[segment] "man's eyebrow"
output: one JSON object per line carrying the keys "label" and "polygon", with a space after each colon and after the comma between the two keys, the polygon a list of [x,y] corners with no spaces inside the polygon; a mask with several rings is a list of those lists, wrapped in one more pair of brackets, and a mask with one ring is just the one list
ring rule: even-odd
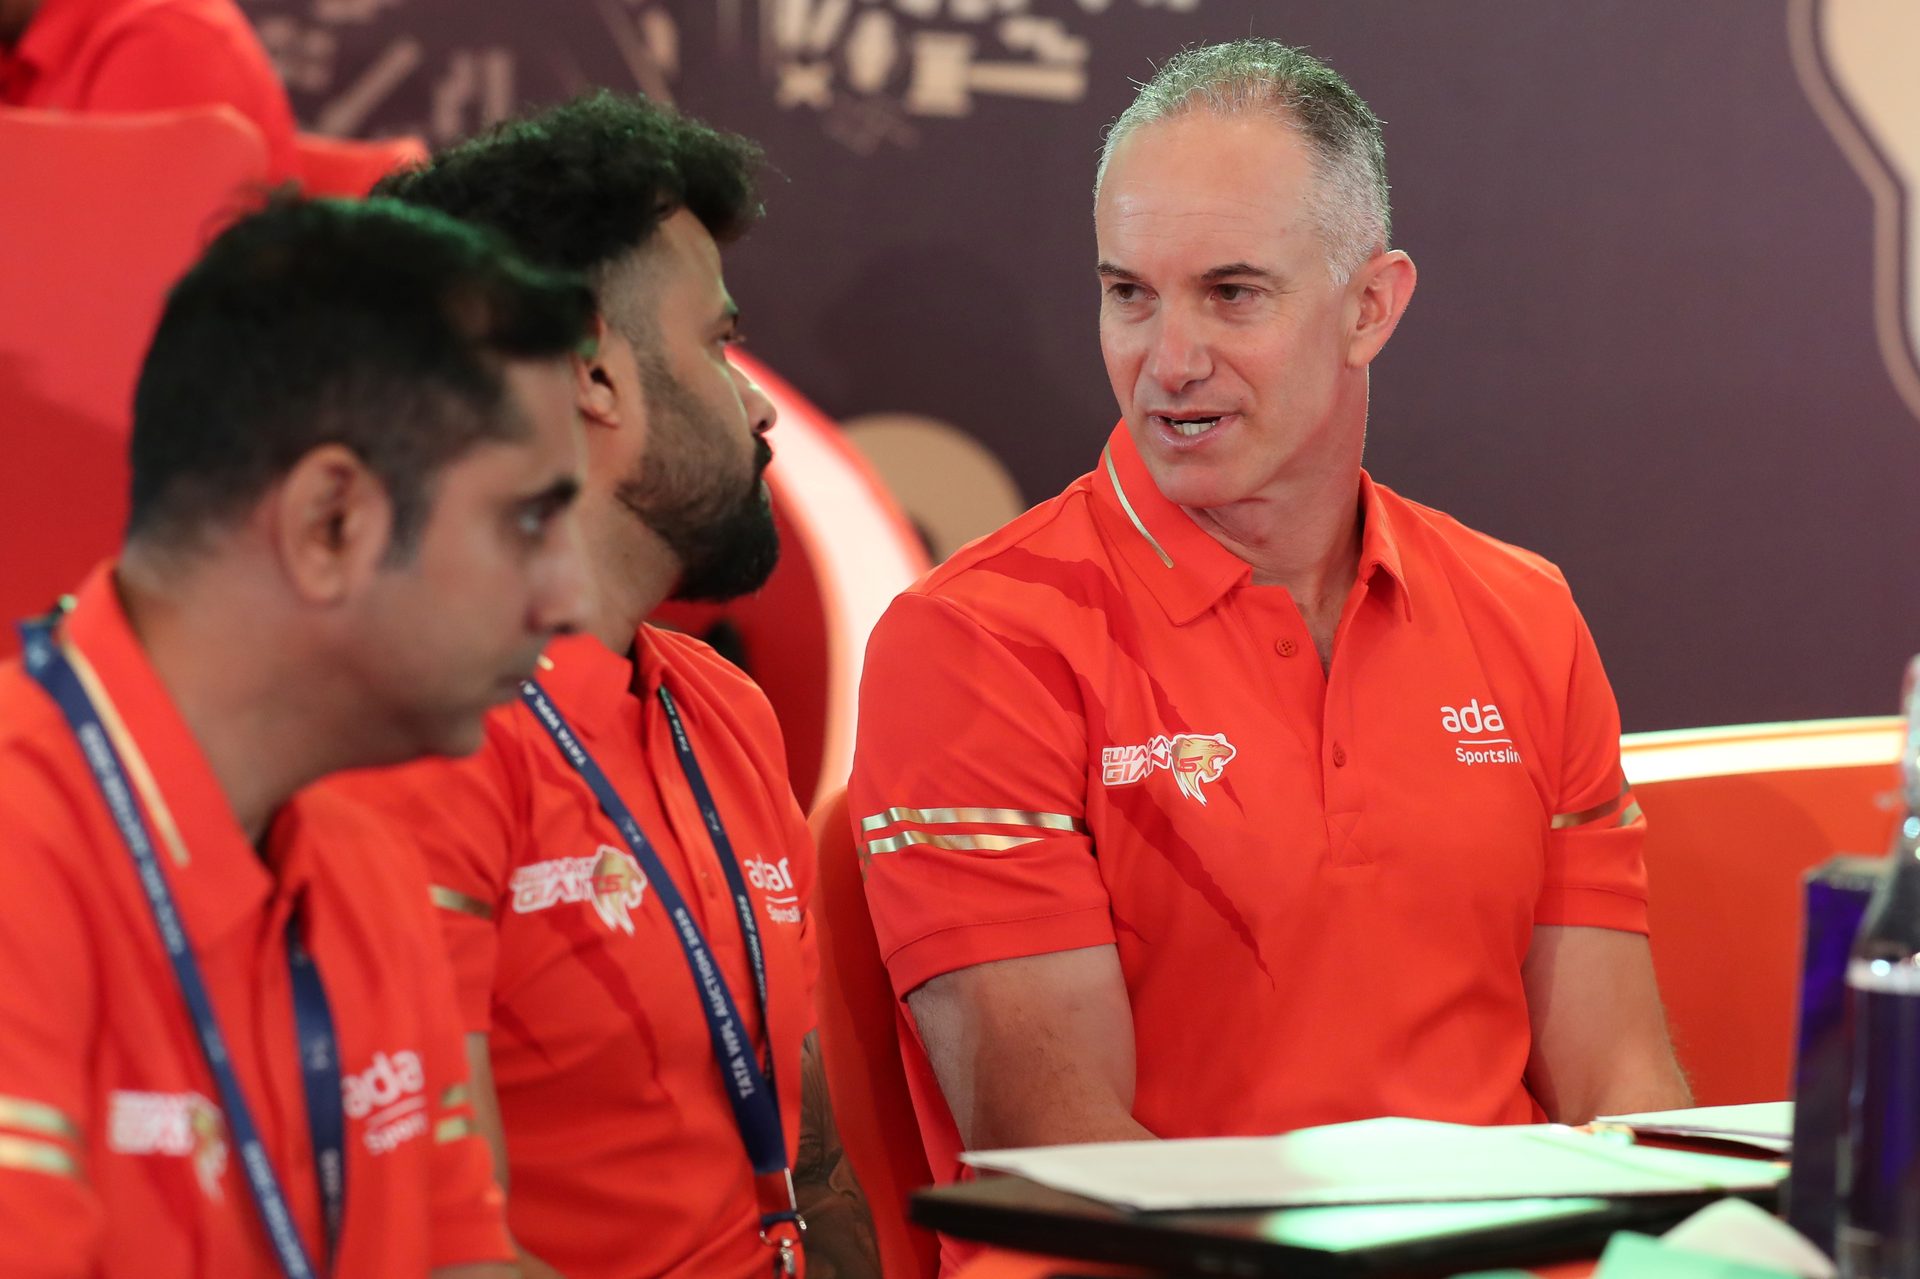
{"label": "man's eyebrow", "polygon": [[1097,274],[1101,276],[1129,282],[1140,282],[1141,277],[1134,273],[1118,265],[1103,259],[1097,263]]}
{"label": "man's eyebrow", "polygon": [[1252,278],[1275,283],[1279,282],[1279,276],[1269,270],[1244,262],[1234,262],[1211,268],[1202,275],[1202,280],[1209,283],[1232,278]]}
{"label": "man's eyebrow", "polygon": [[542,489],[519,499],[514,504],[515,508],[532,510],[542,515],[552,514],[564,509],[573,503],[580,493],[581,486],[578,476],[567,474],[556,478]]}

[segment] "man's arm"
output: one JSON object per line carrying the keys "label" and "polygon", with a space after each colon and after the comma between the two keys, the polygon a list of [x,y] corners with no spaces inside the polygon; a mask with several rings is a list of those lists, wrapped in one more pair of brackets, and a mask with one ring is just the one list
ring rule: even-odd
{"label": "man's arm", "polygon": [[[492,1076],[488,1035],[471,1031],[464,1037],[475,1127],[491,1151],[494,1177],[504,1196],[509,1190],[508,1158],[497,1096]],[[517,1257],[517,1266],[508,1266],[498,1271],[486,1268],[470,1276],[460,1269],[449,1272],[435,1272],[435,1279],[564,1279],[560,1272],[525,1251],[515,1238],[513,1244]]]}
{"label": "man's arm", "polygon": [[907,996],[909,1007],[965,1147],[975,1149],[1152,1138],[1153,1134],[1131,1117],[1135,1086],[1135,1048],[1131,1010],[1115,945],[1105,945],[979,964],[933,978]]}
{"label": "man's arm", "polygon": [[1526,1074],[1528,1087],[1553,1122],[1582,1123],[1599,1116],[1691,1106],[1691,1093],[1671,1048],[1646,937],[1637,933],[1592,927],[1535,926],[1523,976],[1532,1027],[1532,1051]]}
{"label": "man's arm", "polygon": [[804,1037],[801,1054],[802,1111],[794,1180],[799,1209],[807,1225],[805,1244],[808,1273],[818,1279],[851,1279],[870,1276],[877,1279],[881,1273],[871,1215],[836,1128],[817,1028]]}

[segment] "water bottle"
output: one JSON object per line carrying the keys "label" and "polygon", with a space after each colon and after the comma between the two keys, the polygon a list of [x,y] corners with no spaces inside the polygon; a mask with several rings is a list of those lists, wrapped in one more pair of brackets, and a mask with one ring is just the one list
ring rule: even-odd
{"label": "water bottle", "polygon": [[1902,698],[1906,724],[1900,761],[1902,810],[1886,871],[1867,909],[1849,959],[1847,972],[1852,1024],[1852,1077],[1846,1150],[1841,1165],[1841,1217],[1838,1238],[1840,1270],[1847,1279],[1920,1279],[1920,656],[1909,663]]}

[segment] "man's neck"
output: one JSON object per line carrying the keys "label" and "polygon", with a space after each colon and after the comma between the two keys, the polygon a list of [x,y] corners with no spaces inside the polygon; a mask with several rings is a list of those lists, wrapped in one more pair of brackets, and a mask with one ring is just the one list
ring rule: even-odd
{"label": "man's neck", "polygon": [[304,748],[304,743],[329,741],[325,727],[311,722],[288,695],[296,683],[286,678],[285,666],[267,670],[277,646],[259,641],[258,616],[243,617],[212,591],[177,594],[161,588],[149,565],[124,561],[115,581],[127,619],[150,664],[191,733],[248,841],[258,846],[277,810],[296,790],[332,770]]}
{"label": "man's neck", "polygon": [[612,651],[623,654],[631,647],[637,629],[672,593],[682,572],[677,558],[652,530],[635,526],[632,515],[620,511],[620,524],[589,547],[594,576],[593,634]]}
{"label": "man's neck", "polygon": [[1199,527],[1252,567],[1254,584],[1281,586],[1288,591],[1313,636],[1324,666],[1330,662],[1333,633],[1358,573],[1363,526],[1359,502],[1359,467],[1330,470],[1323,479],[1280,485],[1266,494],[1227,506],[1187,511]]}

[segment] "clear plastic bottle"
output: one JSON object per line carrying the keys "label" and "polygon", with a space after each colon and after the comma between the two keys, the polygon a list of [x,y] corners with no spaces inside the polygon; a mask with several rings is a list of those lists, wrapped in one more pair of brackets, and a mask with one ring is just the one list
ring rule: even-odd
{"label": "clear plastic bottle", "polygon": [[1906,724],[1900,764],[1903,807],[1886,871],[1866,911],[1847,966],[1853,1059],[1846,1151],[1841,1162],[1839,1264],[1846,1279],[1920,1279],[1920,656],[1909,663],[1902,698]]}

